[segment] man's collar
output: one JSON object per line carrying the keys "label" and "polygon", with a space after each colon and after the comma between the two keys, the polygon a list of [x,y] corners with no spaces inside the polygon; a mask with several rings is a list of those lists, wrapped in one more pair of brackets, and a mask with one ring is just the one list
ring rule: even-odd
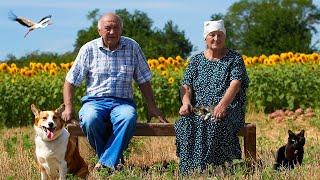
{"label": "man's collar", "polygon": [[[98,40],[97,44],[99,49],[102,48],[108,50],[105,46],[104,48],[103,40],[101,36]],[[121,36],[119,42],[119,48],[116,49],[120,49],[126,45],[126,43],[124,37]]]}

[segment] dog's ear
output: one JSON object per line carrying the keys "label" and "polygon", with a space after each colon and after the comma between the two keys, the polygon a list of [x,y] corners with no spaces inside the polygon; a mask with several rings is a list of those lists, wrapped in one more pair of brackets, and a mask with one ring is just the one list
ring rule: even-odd
{"label": "dog's ear", "polygon": [[31,104],[31,110],[34,115],[35,116],[39,116],[40,115],[40,111],[42,111],[35,106],[37,105]]}
{"label": "dog's ear", "polygon": [[40,112],[40,111],[33,103],[31,106],[31,109],[33,113],[35,116],[39,116]]}
{"label": "dog's ear", "polygon": [[65,105],[63,104],[61,104],[60,107],[55,110],[56,113],[61,114],[62,114],[62,113],[64,110],[65,109]]}

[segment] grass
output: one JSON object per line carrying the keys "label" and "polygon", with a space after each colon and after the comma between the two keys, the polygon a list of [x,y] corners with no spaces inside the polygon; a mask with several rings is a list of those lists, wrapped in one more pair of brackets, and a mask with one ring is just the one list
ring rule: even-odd
{"label": "grass", "polygon": [[[257,126],[257,154],[258,162],[255,167],[250,167],[243,161],[236,161],[233,168],[225,169],[218,167],[210,169],[203,173],[196,173],[192,174],[188,177],[183,178],[188,179],[277,179],[318,179],[320,173],[318,170],[320,166],[320,131],[319,112],[311,119],[287,120],[278,124],[275,120],[269,120],[265,114],[252,111],[246,115],[247,122],[255,123]],[[93,173],[92,169],[96,161],[95,154],[89,146],[85,138],[80,137],[80,152],[88,164],[91,172],[88,179],[181,179],[178,167],[178,159],[175,153],[175,137],[134,137],[130,145],[129,149],[125,154],[126,163],[123,169],[110,175],[106,172]],[[32,127],[20,127],[22,128],[4,129],[0,129],[1,136],[0,137],[0,179],[40,179],[40,174],[37,169],[35,161],[34,146],[34,133]],[[303,161],[303,165],[298,167],[291,171],[286,170],[278,172],[272,170],[274,159],[274,155],[278,148],[287,142],[287,134],[288,128],[298,133],[301,129],[305,129],[306,142],[305,149],[305,155]],[[68,179],[76,179],[73,177],[68,175]]]}

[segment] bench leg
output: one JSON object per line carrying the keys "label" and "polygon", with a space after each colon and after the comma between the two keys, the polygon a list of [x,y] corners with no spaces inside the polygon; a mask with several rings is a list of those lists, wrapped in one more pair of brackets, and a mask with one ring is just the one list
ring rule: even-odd
{"label": "bench leg", "polygon": [[244,146],[245,158],[249,160],[253,163],[257,162],[256,161],[256,126],[254,125],[248,125],[244,135]]}

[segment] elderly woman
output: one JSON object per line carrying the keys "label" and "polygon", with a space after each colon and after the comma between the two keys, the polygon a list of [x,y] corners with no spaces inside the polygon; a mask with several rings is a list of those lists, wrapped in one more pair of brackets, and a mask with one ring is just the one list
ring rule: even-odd
{"label": "elderly woman", "polygon": [[[209,21],[204,22],[204,30],[203,37],[206,43],[207,47],[204,51],[191,57],[190,62],[184,75],[182,90],[182,105],[179,111],[181,118],[175,123],[177,154],[180,159],[179,167],[182,174],[187,174],[195,170],[203,170],[212,165],[222,165],[226,162],[230,163],[234,159],[241,159],[241,150],[237,134],[244,125],[245,119],[245,112],[246,90],[249,82],[242,56],[234,50],[228,49],[225,45],[226,33],[223,20]],[[210,109],[206,117],[198,113],[194,113],[196,109],[200,107]]]}

